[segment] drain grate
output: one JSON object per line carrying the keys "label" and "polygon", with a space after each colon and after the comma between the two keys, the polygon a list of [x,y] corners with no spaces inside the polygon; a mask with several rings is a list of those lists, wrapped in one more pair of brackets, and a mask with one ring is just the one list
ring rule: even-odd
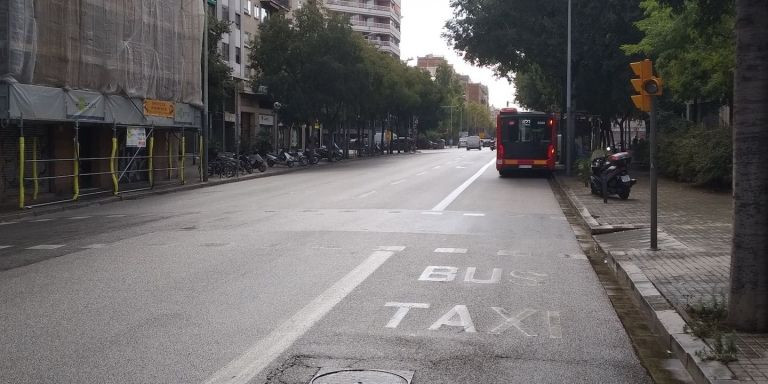
{"label": "drain grate", "polygon": [[410,384],[414,373],[409,371],[398,371],[367,369],[349,369],[327,368],[321,368],[309,384]]}

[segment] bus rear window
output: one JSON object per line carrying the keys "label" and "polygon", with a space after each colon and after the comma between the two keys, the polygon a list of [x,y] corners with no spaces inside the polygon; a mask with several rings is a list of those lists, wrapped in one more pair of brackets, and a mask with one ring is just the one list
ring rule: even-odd
{"label": "bus rear window", "polygon": [[541,118],[529,118],[510,117],[506,118],[502,118],[503,130],[503,138],[505,142],[522,143],[549,143],[551,138],[549,130],[547,128],[547,119],[543,117]]}

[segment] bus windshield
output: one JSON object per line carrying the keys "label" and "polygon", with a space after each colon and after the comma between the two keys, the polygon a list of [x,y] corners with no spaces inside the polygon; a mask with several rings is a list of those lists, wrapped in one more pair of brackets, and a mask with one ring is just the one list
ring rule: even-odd
{"label": "bus windshield", "polygon": [[547,126],[547,117],[542,117],[538,118],[534,117],[519,117],[511,116],[502,118],[502,126],[504,127],[503,142],[515,143],[549,144],[551,140],[551,136]]}

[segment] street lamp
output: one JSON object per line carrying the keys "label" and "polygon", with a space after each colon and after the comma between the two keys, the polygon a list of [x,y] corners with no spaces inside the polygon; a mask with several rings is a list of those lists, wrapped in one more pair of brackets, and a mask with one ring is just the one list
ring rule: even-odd
{"label": "street lamp", "polygon": [[284,106],[280,103],[276,101],[273,105],[274,115],[273,124],[274,122],[274,151],[276,154],[279,153],[278,143],[279,131],[278,133],[279,127],[278,122],[278,111]]}
{"label": "street lamp", "polygon": [[572,168],[574,145],[575,140],[574,133],[575,129],[572,108],[572,68],[571,64],[572,60],[571,41],[572,5],[570,0],[568,2],[568,20],[567,43],[567,88],[566,92],[567,96],[566,105],[567,122],[566,131],[566,172],[567,176],[572,176]]}

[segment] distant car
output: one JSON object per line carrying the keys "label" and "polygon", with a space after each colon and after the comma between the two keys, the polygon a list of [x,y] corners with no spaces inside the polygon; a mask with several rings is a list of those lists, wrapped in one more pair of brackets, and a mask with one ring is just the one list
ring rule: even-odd
{"label": "distant car", "polygon": [[483,139],[482,142],[483,147],[490,147],[491,145],[491,139]]}
{"label": "distant car", "polygon": [[458,148],[467,147],[467,137],[461,137],[463,138],[459,138],[458,147]]}
{"label": "distant car", "polygon": [[466,138],[466,147],[468,151],[471,149],[475,149],[482,150],[482,144],[481,140],[479,136],[470,136]]}

